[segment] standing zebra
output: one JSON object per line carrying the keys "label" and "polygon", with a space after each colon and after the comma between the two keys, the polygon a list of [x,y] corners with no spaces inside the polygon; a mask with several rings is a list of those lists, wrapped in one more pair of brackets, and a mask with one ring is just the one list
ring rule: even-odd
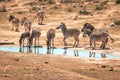
{"label": "standing zebra", "polygon": [[30,31],[31,30],[32,22],[26,18],[25,17],[21,19],[21,26],[23,26],[24,24],[25,31]]}
{"label": "standing zebra", "polygon": [[38,11],[37,15],[38,21],[38,25],[39,25],[43,24],[44,16],[45,16],[45,12],[43,10],[39,10],[41,11]]}
{"label": "standing zebra", "polygon": [[52,47],[54,47],[54,42],[55,34],[55,30],[52,28],[50,28],[47,33],[46,38],[47,36],[47,49],[51,48],[51,44],[52,42]]}
{"label": "standing zebra", "polygon": [[29,43],[29,48],[32,46],[33,42],[33,38],[35,38],[35,41],[34,44],[35,42],[34,46],[36,46],[36,39],[38,39],[38,46],[39,44],[39,38],[41,34],[40,29],[41,28],[36,27],[38,28],[33,29],[32,32],[32,33],[29,40],[28,45]]}
{"label": "standing zebra", "polygon": [[78,29],[70,28],[72,29],[67,29],[66,25],[64,25],[66,24],[62,22],[56,29],[61,29],[62,32],[64,37],[63,42],[64,42],[64,46],[68,45],[67,44],[65,40],[69,37],[74,37],[75,41],[73,47],[77,47],[79,44],[79,37],[80,31]]}
{"label": "standing zebra", "polygon": [[19,32],[19,18],[17,18],[12,15],[10,15],[9,18],[9,22],[12,22],[12,30],[11,28],[12,32],[15,26],[17,32],[18,30]]}
{"label": "standing zebra", "polygon": [[90,40],[90,48],[91,46],[93,50],[94,49],[96,48],[96,43],[94,42],[99,41],[103,42],[102,43],[100,47],[100,48],[105,49],[108,42],[108,36],[112,41],[113,43],[114,39],[111,38],[107,30],[103,29],[95,29],[91,24],[87,23],[85,23],[84,26],[81,31],[83,32],[83,37],[87,34],[89,36]]}
{"label": "standing zebra", "polygon": [[[25,32],[21,34],[19,41],[20,46],[23,44],[24,47],[24,41],[26,37],[27,39],[28,40],[29,40],[30,36],[30,32]],[[28,42],[28,41],[27,41],[27,42]]]}

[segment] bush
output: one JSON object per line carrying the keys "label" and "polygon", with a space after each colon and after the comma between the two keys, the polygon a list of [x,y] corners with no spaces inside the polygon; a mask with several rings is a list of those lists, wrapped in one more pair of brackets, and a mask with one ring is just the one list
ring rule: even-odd
{"label": "bush", "polygon": [[80,9],[79,14],[87,15],[91,15],[91,13],[85,10],[81,10]]}
{"label": "bush", "polygon": [[114,23],[116,25],[120,25],[120,20],[115,20]]}
{"label": "bush", "polygon": [[61,3],[72,3],[74,1],[70,0],[61,0]]}
{"label": "bush", "polygon": [[120,4],[120,0],[116,0],[116,4]]}
{"label": "bush", "polygon": [[97,6],[96,5],[95,10],[101,10],[105,8],[102,6]]}
{"label": "bush", "polygon": [[49,3],[47,4],[54,4],[56,3],[51,0],[47,2]]}
{"label": "bush", "polygon": [[56,5],[50,8],[51,9],[55,9],[56,10],[61,9],[59,8],[61,7]]}
{"label": "bush", "polygon": [[0,12],[7,12],[6,7],[5,5],[2,5],[1,9],[0,7]]}

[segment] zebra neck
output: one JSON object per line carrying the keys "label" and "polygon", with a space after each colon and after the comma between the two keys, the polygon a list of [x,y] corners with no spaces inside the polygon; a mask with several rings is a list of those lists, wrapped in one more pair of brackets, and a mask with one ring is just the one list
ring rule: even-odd
{"label": "zebra neck", "polygon": [[90,37],[91,35],[91,33],[86,34]]}
{"label": "zebra neck", "polygon": [[67,28],[63,28],[62,31],[63,35],[65,35],[67,31]]}

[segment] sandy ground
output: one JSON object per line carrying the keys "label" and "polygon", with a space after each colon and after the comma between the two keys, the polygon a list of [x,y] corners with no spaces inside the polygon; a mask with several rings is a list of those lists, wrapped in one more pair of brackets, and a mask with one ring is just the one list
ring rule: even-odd
{"label": "sandy ground", "polygon": [[[28,54],[22,53],[18,53],[4,52],[0,51],[0,80],[119,80],[120,72],[120,60],[119,58],[115,59],[110,59],[104,58],[98,59],[92,58],[88,58],[70,57],[62,55],[46,55],[48,54],[43,55],[31,53],[26,53]],[[76,10],[72,12],[67,12],[66,9],[66,5],[62,5],[63,9],[57,10],[50,10],[48,9],[54,6],[52,5],[45,5],[46,8],[45,8],[46,14],[44,22],[45,25],[37,25],[37,19],[32,18],[36,15],[35,12],[28,13],[30,6],[22,6],[23,3],[17,5],[19,6],[11,7],[9,6],[14,5],[16,5],[19,0],[17,0],[15,3],[11,2],[10,3],[6,3],[8,8],[8,12],[0,13],[0,41],[11,41],[15,43],[14,45],[9,45],[12,46],[19,46],[19,43],[18,43],[20,35],[24,32],[24,27],[20,26],[20,32],[11,31],[11,24],[7,19],[10,14],[14,14],[16,16],[20,18],[27,16],[33,23],[32,27],[39,26],[41,30],[40,45],[44,47],[46,47],[46,33],[50,28],[54,28],[55,29],[61,22],[65,22],[68,28],[76,28],[80,30],[85,23],[88,22],[92,24],[97,28],[106,28],[109,32],[111,37],[115,40],[112,44],[110,39],[107,45],[107,49],[102,50],[98,48],[100,44],[98,41],[96,50],[92,50],[89,46],[89,39],[88,37],[84,38],[82,36],[82,32],[79,37],[80,41],[79,42],[79,46],[76,48],[71,48],[77,50],[83,49],[81,50],[87,50],[96,52],[100,52],[106,54],[114,54],[120,56],[120,39],[119,32],[120,28],[119,26],[111,27],[109,25],[113,20],[114,18],[118,20],[120,12],[119,9],[120,5],[116,5],[112,2],[109,3],[107,9],[100,11],[92,11],[91,7],[89,7],[88,3],[85,3],[85,5],[88,5],[88,7],[94,14],[93,16],[89,15],[88,16],[82,15],[80,15],[76,13],[78,9],[76,7]],[[62,48],[64,48],[63,40],[63,36],[61,32],[61,30],[57,30],[55,39],[54,44],[55,42],[55,47]],[[69,45],[69,46],[66,47],[71,47],[74,43],[74,39],[71,37],[66,40]],[[25,14],[21,14],[13,13],[19,10],[22,10],[27,12]],[[73,20],[75,16],[75,15],[79,15],[77,20]],[[110,15],[110,17],[107,16]],[[72,5],[67,5],[70,6]],[[3,46],[5,45],[0,45]]]}

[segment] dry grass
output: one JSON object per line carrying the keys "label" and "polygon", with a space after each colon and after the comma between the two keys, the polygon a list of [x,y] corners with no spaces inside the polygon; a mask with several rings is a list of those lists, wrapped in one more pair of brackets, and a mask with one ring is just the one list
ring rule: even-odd
{"label": "dry grass", "polygon": [[[45,7],[44,9],[46,13],[45,16],[44,25],[37,25],[37,19],[33,19],[36,14],[36,12],[34,11],[30,11],[32,7],[28,5],[21,6],[24,4],[35,0],[18,0],[15,2],[12,0],[12,2],[6,2],[7,7],[8,8],[8,12],[2,13],[0,13],[0,40],[2,41],[7,40],[14,41],[18,47],[19,44],[18,41],[21,33],[24,32],[24,28],[20,25],[20,32],[11,31],[11,24],[7,19],[10,14],[12,14],[21,19],[22,17],[26,17],[31,20],[32,20],[33,24],[32,27],[37,26],[39,26],[41,30],[40,45],[44,47],[46,47],[46,33],[50,28],[54,28],[54,29],[62,22],[66,23],[67,28],[76,28],[80,30],[81,30],[82,26],[87,22],[95,26],[95,28],[105,28],[109,31],[111,38],[112,36],[115,40],[114,44],[109,41],[107,47],[111,49],[107,50],[98,50],[98,51],[106,53],[116,54],[117,51],[117,54],[120,50],[120,38],[118,34],[119,34],[120,28],[119,26],[111,27],[109,25],[112,21],[117,20],[119,20],[120,16],[119,17],[120,11],[119,9],[120,5],[116,5],[113,0],[108,0],[111,1],[106,4],[107,8],[105,9],[99,10],[95,10],[95,6],[96,4],[100,4],[105,0],[101,0],[97,3],[95,3],[91,5],[91,2],[86,2],[83,4],[79,5],[79,3],[71,3],[67,5],[65,4],[61,4],[56,10],[55,5],[56,4],[49,4],[41,5]],[[114,59],[116,60],[103,59],[99,60],[91,59],[71,58],[64,56],[43,55],[31,54],[23,54],[19,53],[19,54],[15,53],[11,54],[8,52],[0,52],[0,80],[30,80],[96,80],[100,79],[105,80],[117,80],[119,79],[120,69],[119,60]],[[63,48],[63,36],[60,30],[56,31],[55,43],[55,47],[59,47]],[[80,35],[79,47],[82,48],[87,49],[89,46],[89,39],[88,37],[84,38],[82,36],[82,32]],[[85,7],[86,5],[86,11],[90,12],[94,15],[81,15],[80,16],[79,11]],[[69,46],[73,45],[75,39],[71,37],[66,40],[69,45]],[[115,70],[109,71],[111,67]],[[79,17],[75,20],[74,21],[75,16]],[[39,2],[35,5],[39,6]],[[106,66],[105,68],[100,66]],[[17,11],[21,11],[17,13],[16,14]],[[1,4],[6,3],[2,2]],[[24,13],[20,13],[24,11]],[[99,42],[98,45],[96,46],[99,46]],[[61,0],[56,0],[59,1]]]}

